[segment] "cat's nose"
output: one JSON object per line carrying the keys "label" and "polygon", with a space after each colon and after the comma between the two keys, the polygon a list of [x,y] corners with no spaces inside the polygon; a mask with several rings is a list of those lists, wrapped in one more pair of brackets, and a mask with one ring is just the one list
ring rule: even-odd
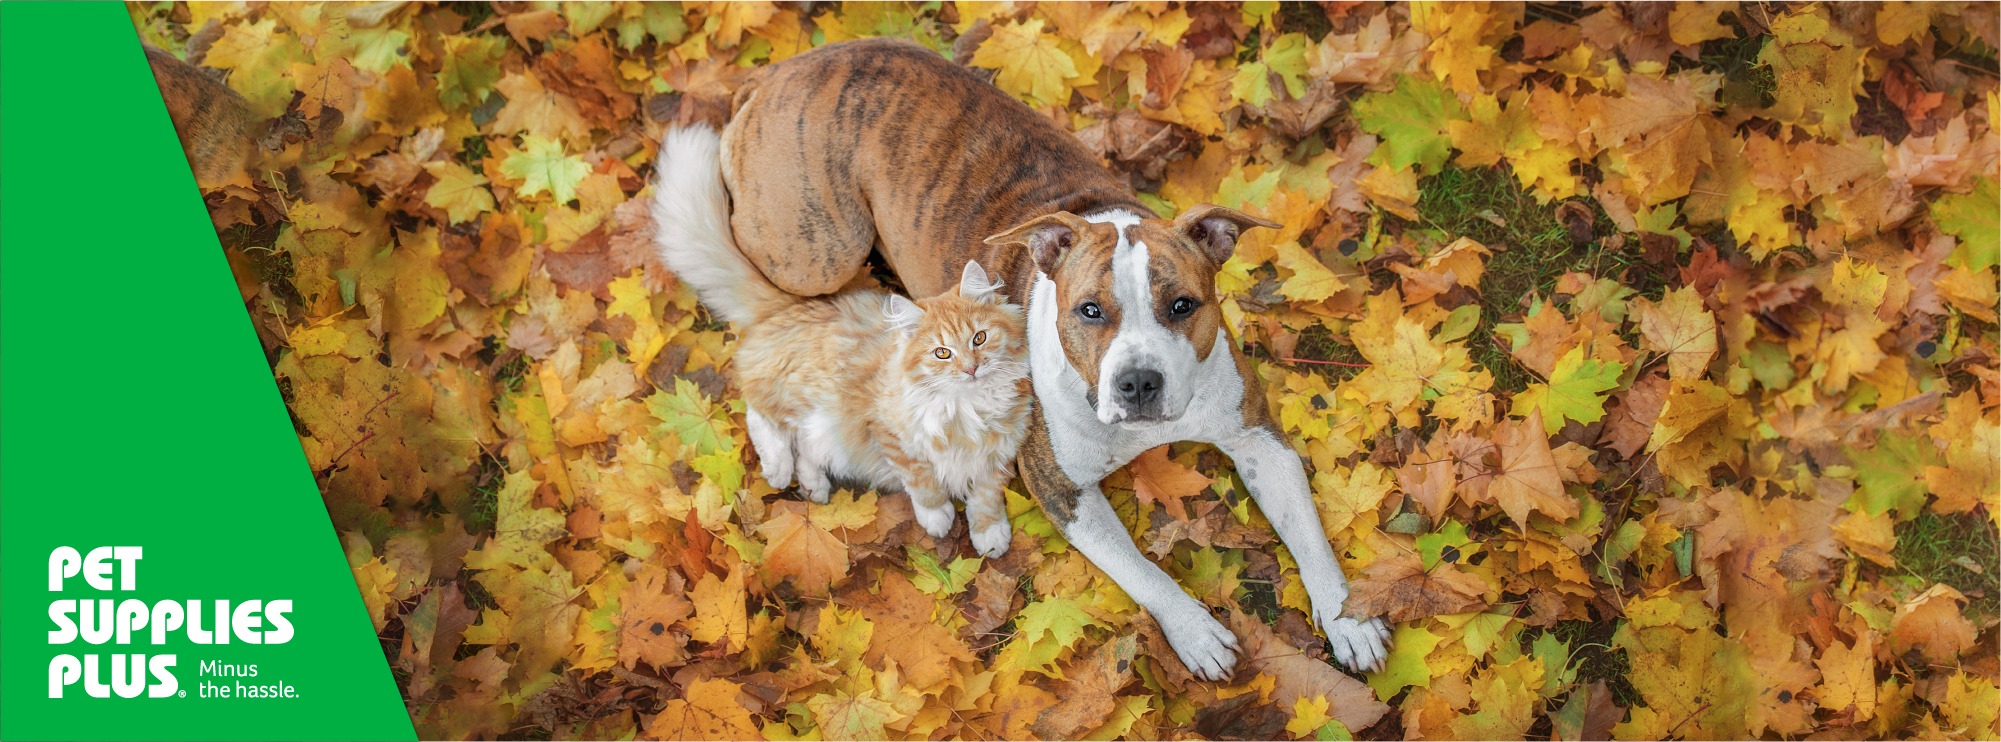
{"label": "cat's nose", "polygon": [[969,367],[965,369],[965,372],[968,376],[975,377],[977,376],[978,365],[974,365]]}

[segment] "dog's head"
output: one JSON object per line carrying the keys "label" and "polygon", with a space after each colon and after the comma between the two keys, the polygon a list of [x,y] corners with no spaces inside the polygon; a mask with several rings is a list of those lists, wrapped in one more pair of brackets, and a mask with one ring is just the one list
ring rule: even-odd
{"label": "dog's head", "polygon": [[1091,388],[1090,400],[1101,423],[1142,425],[1179,419],[1193,397],[1195,371],[1214,349],[1222,317],[1215,298],[1214,279],[1221,264],[1233,253],[1240,233],[1248,227],[1280,225],[1226,208],[1206,204],[1193,207],[1172,221],[1117,212],[1088,219],[1064,211],[1039,217],[986,240],[990,244],[1027,246],[1038,270],[1054,281],[1058,336],[1069,363]]}

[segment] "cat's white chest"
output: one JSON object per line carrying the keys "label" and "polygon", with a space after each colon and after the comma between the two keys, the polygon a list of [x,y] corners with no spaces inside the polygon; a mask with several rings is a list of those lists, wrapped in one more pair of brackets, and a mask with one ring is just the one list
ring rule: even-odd
{"label": "cat's white chest", "polygon": [[912,448],[925,457],[939,481],[955,496],[965,497],[971,484],[992,479],[996,470],[1003,468],[1011,461],[1024,433],[1019,415],[1012,414],[1020,401],[1012,384],[1002,384],[952,395],[916,396],[907,399],[907,414],[916,433]]}

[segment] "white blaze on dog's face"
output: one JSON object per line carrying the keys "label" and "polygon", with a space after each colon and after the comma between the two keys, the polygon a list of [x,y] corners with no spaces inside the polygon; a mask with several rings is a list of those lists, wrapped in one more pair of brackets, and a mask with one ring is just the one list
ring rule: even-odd
{"label": "white blaze on dog's face", "polygon": [[1058,336],[1066,358],[1090,389],[1089,401],[1101,423],[1146,425],[1179,419],[1193,398],[1195,371],[1214,349],[1221,321],[1214,290],[1214,274],[1233,251],[1241,230],[1253,226],[1277,227],[1274,223],[1220,207],[1203,205],[1190,209],[1172,222],[1116,211],[1085,219],[1065,212],[1041,217],[988,240],[996,244],[1021,243],[1030,247],[1038,269],[1054,281]]}

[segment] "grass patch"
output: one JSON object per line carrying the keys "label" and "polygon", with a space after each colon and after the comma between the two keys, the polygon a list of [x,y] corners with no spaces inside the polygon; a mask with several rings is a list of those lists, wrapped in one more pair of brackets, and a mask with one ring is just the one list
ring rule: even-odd
{"label": "grass patch", "polygon": [[1330,386],[1358,375],[1368,362],[1353,345],[1337,340],[1332,331],[1317,323],[1301,331],[1294,353],[1297,358],[1312,361],[1332,361],[1347,365],[1315,364],[1286,364],[1295,366],[1295,370],[1317,374],[1326,378]]}
{"label": "grass patch", "polygon": [[1275,625],[1284,609],[1278,604],[1277,586],[1272,582],[1242,577],[1240,584],[1244,592],[1239,601],[1239,606],[1244,610],[1254,615],[1262,622],[1268,625]]}
{"label": "grass patch", "polygon": [[1764,35],[1746,36],[1736,18],[1727,17],[1725,22],[1738,31],[1730,37],[1708,41],[1701,45],[1697,65],[1701,69],[1722,75],[1723,86],[1719,93],[1719,100],[1726,105],[1762,108],[1770,106],[1775,100],[1776,79],[1771,67],[1759,63],[1758,58],[1769,39]]}
{"label": "grass patch", "polygon": [[1642,260],[1638,239],[1625,235],[1607,241],[1619,230],[1591,199],[1576,199],[1592,214],[1592,239],[1574,243],[1570,230],[1557,213],[1560,202],[1539,203],[1504,167],[1468,168],[1452,166],[1423,182],[1418,206],[1423,226],[1436,229],[1450,237],[1467,236],[1494,249],[1480,284],[1481,322],[1469,345],[1473,359],[1494,374],[1496,393],[1514,393],[1526,388],[1536,378],[1512,360],[1505,346],[1493,339],[1493,325],[1522,315],[1529,295],[1551,296],[1557,279],[1566,272],[1577,271],[1600,277],[1621,278],[1640,295],[1658,297],[1665,288],[1666,273]]}
{"label": "grass patch", "polygon": [[1891,555],[1897,560],[1899,572],[1923,581],[1925,586],[1942,582],[1969,596],[1968,614],[1984,618],[1996,616],[2001,598],[2001,537],[1986,519],[1976,514],[1941,515],[1928,510],[1912,520],[1895,526],[1896,545]]}
{"label": "grass patch", "polygon": [[[1603,682],[1615,702],[1625,709],[1644,704],[1643,700],[1628,678],[1631,668],[1625,652],[1611,648],[1611,636],[1622,622],[1615,620],[1591,621],[1573,620],[1560,622],[1545,631],[1568,643],[1571,653],[1570,663],[1576,668],[1575,682],[1580,688],[1593,682]],[[1521,635],[1521,650],[1526,653],[1539,633],[1528,630]]]}

